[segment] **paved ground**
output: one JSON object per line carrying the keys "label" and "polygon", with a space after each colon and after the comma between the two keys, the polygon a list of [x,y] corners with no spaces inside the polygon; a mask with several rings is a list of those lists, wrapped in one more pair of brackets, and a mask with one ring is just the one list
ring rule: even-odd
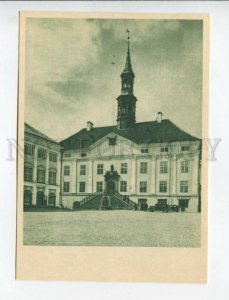
{"label": "paved ground", "polygon": [[122,246],[165,247],[200,247],[200,214],[196,213],[168,213],[129,211],[119,211],[81,211],[59,212],[24,212],[24,244],[29,245],[61,245],[84,246]]}

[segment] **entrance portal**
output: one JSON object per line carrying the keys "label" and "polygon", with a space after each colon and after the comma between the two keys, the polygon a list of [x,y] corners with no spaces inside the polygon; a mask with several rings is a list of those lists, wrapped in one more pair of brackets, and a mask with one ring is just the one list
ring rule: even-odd
{"label": "entrance portal", "polygon": [[180,199],[179,200],[179,207],[182,212],[184,212],[187,207],[188,209],[189,199],[190,198],[182,198]]}
{"label": "entrance portal", "polygon": [[105,191],[105,192],[109,194],[113,194],[118,191],[118,182],[120,175],[114,170],[114,166],[112,164],[111,167],[110,171],[107,171],[104,177],[105,177],[106,186]]}
{"label": "entrance portal", "polygon": [[115,182],[110,180],[107,182],[107,193],[114,193],[115,191]]}

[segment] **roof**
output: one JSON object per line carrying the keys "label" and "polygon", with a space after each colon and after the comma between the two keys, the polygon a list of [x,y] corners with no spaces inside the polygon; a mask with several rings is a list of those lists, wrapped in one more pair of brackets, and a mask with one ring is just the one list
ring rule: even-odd
{"label": "roof", "polygon": [[172,142],[191,141],[195,141],[199,140],[199,139],[187,133],[178,127],[168,119],[163,119],[160,124],[156,121],[137,123],[132,127],[127,129],[123,129],[119,130],[116,126],[110,126],[93,128],[89,131],[85,128],[81,130],[77,133],[67,138],[60,143],[65,149],[65,150],[82,149],[88,148],[102,138],[111,133],[113,133],[128,139],[132,141],[137,144],[148,143],[163,143]]}
{"label": "roof", "polygon": [[45,139],[45,140],[58,145],[60,146],[61,145],[54,140],[49,137],[36,129],[28,124],[29,123],[25,123],[24,130],[25,133],[35,136],[40,138]]}

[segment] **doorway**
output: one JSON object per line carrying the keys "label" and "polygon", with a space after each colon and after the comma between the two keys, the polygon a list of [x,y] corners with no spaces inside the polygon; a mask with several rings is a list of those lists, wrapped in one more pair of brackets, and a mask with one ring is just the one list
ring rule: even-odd
{"label": "doorway", "polygon": [[115,191],[115,182],[111,180],[110,179],[107,183],[107,193],[109,193],[113,194]]}
{"label": "doorway", "polygon": [[184,212],[186,208],[188,208],[189,203],[189,199],[187,198],[183,198],[179,199],[179,207],[182,212]]}
{"label": "doorway", "polygon": [[43,191],[38,191],[37,194],[37,206],[46,206],[45,196]]}

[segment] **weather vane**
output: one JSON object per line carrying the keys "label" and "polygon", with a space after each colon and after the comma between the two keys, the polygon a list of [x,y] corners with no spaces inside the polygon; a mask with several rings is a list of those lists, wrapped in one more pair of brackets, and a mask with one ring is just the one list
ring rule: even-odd
{"label": "weather vane", "polygon": [[128,37],[127,37],[129,41],[130,39],[130,31],[128,29],[126,30]]}

